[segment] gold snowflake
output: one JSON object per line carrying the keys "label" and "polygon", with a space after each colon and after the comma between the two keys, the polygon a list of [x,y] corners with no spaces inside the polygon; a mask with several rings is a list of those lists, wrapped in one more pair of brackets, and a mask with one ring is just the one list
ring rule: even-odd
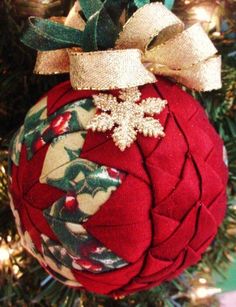
{"label": "gold snowflake", "polygon": [[141,94],[138,88],[129,88],[131,89],[121,90],[119,97],[121,101],[120,103],[117,98],[110,94],[101,93],[97,95],[93,96],[96,107],[103,112],[94,116],[87,125],[87,129],[91,129],[94,131],[104,132],[110,130],[114,127],[112,137],[116,145],[123,151],[128,147],[136,140],[138,132],[150,137],[164,136],[164,128],[158,120],[146,115],[160,114],[168,102],[159,98],[148,98],[143,100],[138,104],[137,102],[140,100]]}

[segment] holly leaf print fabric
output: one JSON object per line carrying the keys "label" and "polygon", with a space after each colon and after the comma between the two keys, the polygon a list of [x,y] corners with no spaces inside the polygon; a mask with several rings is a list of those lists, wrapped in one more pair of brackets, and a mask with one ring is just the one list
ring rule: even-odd
{"label": "holly leaf print fabric", "polygon": [[41,148],[47,144],[47,149],[39,179],[40,184],[49,185],[64,191],[64,195],[53,203],[47,208],[43,210],[43,214],[48,224],[57,238],[56,242],[44,234],[40,235],[41,248],[39,252],[34,245],[29,232],[19,229],[24,245],[38,260],[43,267],[55,278],[68,286],[77,287],[83,286],[75,279],[73,271],[80,270],[96,273],[106,272],[124,267],[129,264],[114,253],[86,231],[83,225],[91,216],[95,214],[121,184],[125,174],[118,170],[80,158],[87,133],[86,128],[88,122],[94,115],[96,110],[91,99],[84,99],[67,104],[48,117],[47,110],[47,97],[45,97],[28,112],[23,126],[17,133],[12,143],[11,160],[15,165],[19,165],[20,155],[23,143],[27,151],[27,159],[30,160]]}
{"label": "holly leaf print fabric", "polygon": [[43,146],[59,136],[67,133],[84,130],[87,124],[87,121],[94,115],[95,111],[93,104],[92,99],[84,99],[79,101],[68,104],[61,108],[53,114],[45,118],[43,115],[45,111],[43,105],[41,109],[37,108],[37,112],[33,113],[32,112],[26,117],[24,125],[25,127],[25,135],[24,137],[29,159]]}

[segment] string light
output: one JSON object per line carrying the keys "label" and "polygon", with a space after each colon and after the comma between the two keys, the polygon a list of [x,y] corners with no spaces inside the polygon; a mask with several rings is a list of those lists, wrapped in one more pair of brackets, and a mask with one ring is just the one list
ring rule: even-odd
{"label": "string light", "polygon": [[206,8],[202,7],[195,7],[194,9],[193,7],[193,12],[196,19],[200,21],[204,21],[207,22],[211,20],[211,15],[210,13]]}
{"label": "string light", "polygon": [[217,3],[212,3],[202,6],[196,6],[191,9],[190,14],[192,16],[191,19],[195,22],[197,21],[201,23],[205,30],[208,32],[212,30],[215,30],[215,36],[219,35],[220,36],[221,35],[220,30],[221,29],[220,24],[221,24],[220,20],[221,16],[219,4],[218,6]]}
{"label": "string light", "polygon": [[0,281],[1,279],[1,273],[6,274],[4,273],[11,274],[15,278],[19,279],[22,275],[23,274],[21,268],[25,267],[26,263],[24,261],[21,256],[23,249],[19,240],[19,239],[18,235],[13,236],[9,234],[10,235],[7,235],[6,239],[0,237]]}
{"label": "string light", "polygon": [[13,265],[12,270],[15,276],[16,275],[17,276],[19,274],[20,270],[19,266],[17,265]]}
{"label": "string light", "polygon": [[216,295],[222,292],[222,289],[215,287],[215,285],[211,277],[208,272],[203,272],[203,271],[194,275],[194,276],[195,277],[190,280],[189,281],[191,286],[190,287],[187,292],[187,297],[190,299],[193,306],[206,304],[210,302],[208,301],[214,302],[216,298]]}
{"label": "string light", "polygon": [[212,34],[214,37],[219,37],[217,38],[221,37],[221,32],[217,31],[216,31]]}
{"label": "string light", "polygon": [[9,244],[12,240],[12,238],[9,234],[7,237],[7,241]]}
{"label": "string light", "polygon": [[200,286],[192,290],[191,294],[191,298],[193,302],[197,302],[197,301],[205,299],[213,296],[222,292],[223,291],[219,288],[209,287]]}
{"label": "string light", "polygon": [[199,278],[199,283],[202,284],[206,284],[207,282],[208,281],[204,278]]}
{"label": "string light", "polygon": [[7,246],[3,245],[5,246],[1,246],[0,249],[0,263],[4,264],[5,263],[9,261],[10,257],[10,252]]}
{"label": "string light", "polygon": [[2,165],[1,164],[1,168],[0,168],[2,173],[5,175],[6,173],[5,167]]}

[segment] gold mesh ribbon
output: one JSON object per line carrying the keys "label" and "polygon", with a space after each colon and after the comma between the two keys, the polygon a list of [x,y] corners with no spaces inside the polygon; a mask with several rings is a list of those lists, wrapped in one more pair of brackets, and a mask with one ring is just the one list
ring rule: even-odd
{"label": "gold mesh ribbon", "polygon": [[[153,3],[144,6],[134,13],[124,26],[116,43],[115,49],[111,50],[94,52],[84,52],[78,48],[45,52],[39,52],[35,69],[35,73],[48,74],[70,72],[71,83],[74,89],[88,89],[105,90],[119,88],[129,88],[155,82],[156,78],[155,75],[162,75],[173,78],[178,82],[192,89],[200,91],[208,91],[221,88],[221,57],[217,55],[216,49],[200,25],[196,24],[185,30],[182,22],[161,3]],[[83,30],[85,25],[78,13],[80,9],[77,1],[64,23],[68,26]]]}

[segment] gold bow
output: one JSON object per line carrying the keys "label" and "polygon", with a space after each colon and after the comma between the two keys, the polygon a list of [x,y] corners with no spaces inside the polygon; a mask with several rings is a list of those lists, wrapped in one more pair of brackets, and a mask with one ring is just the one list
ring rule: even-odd
{"label": "gold bow", "polygon": [[[52,74],[69,72],[72,86],[76,90],[85,89],[105,90],[118,88],[120,89],[134,87],[156,82],[156,75],[162,75],[173,78],[178,82],[189,88],[199,91],[208,91],[222,87],[221,78],[221,57],[217,55],[216,49],[200,25],[196,24],[184,30],[184,25],[181,20],[168,10],[165,6],[160,3],[151,3],[137,10],[131,18],[125,24],[116,43],[115,48],[111,50],[91,52],[84,52],[79,48],[75,48],[52,51],[40,52],[39,51],[34,72],[41,74]],[[80,8],[77,1],[67,18],[63,21],[65,25],[83,30],[85,26],[85,22],[80,18],[78,12]]]}

